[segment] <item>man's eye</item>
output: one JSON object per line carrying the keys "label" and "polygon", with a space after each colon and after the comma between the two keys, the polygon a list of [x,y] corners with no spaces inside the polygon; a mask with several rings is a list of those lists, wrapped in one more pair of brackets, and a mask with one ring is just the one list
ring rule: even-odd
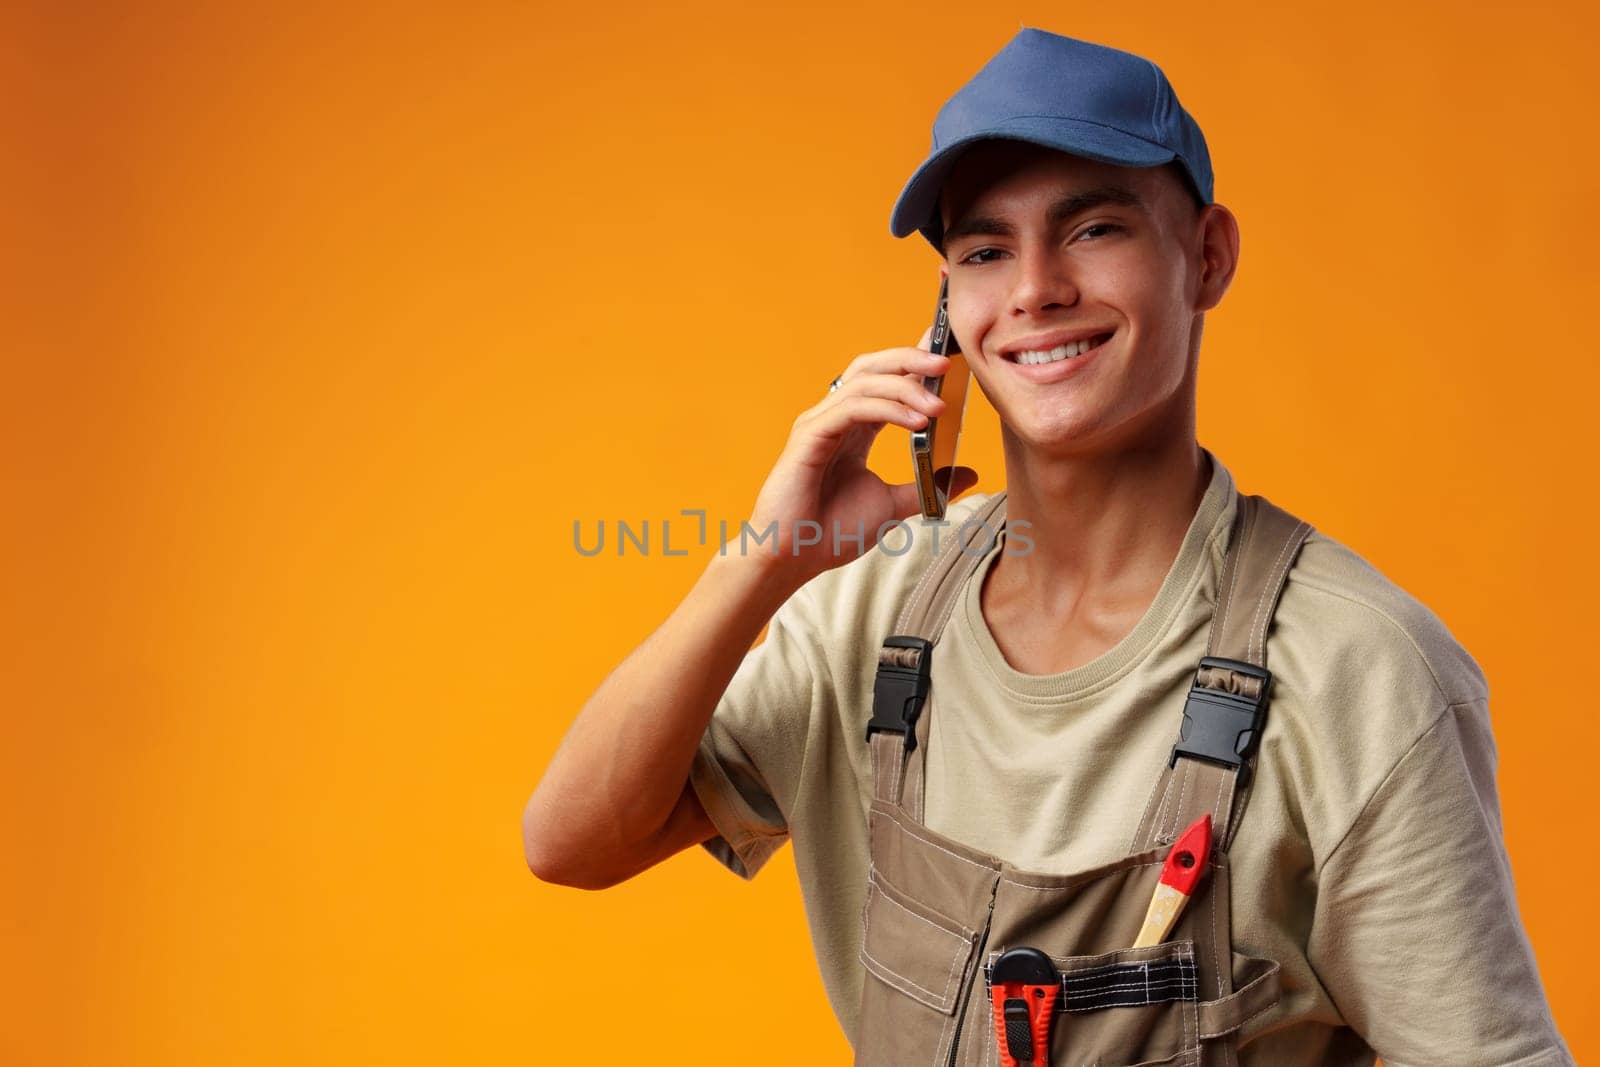
{"label": "man's eye", "polygon": [[1112,224],[1095,224],[1086,228],[1080,233],[1080,237],[1089,235],[1095,231],[1107,231],[1105,232],[1119,231],[1123,229],[1120,225]]}
{"label": "man's eye", "polygon": [[1001,254],[1000,250],[989,248],[980,249],[970,254],[961,260],[962,263],[973,263],[978,264],[992,262],[992,260],[978,258],[987,255],[997,255]]}

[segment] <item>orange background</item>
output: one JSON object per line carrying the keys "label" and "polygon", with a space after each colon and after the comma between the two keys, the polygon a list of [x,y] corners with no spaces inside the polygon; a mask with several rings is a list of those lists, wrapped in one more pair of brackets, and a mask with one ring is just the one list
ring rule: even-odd
{"label": "orange background", "polygon": [[[1581,892],[1600,881],[1586,783],[1596,778],[1593,398],[1596,394],[1595,15],[1583,4],[1139,4],[517,5],[302,7],[248,15],[224,6],[12,7],[0,39],[5,149],[3,231],[4,688],[1,1062],[23,1064],[550,1063],[653,1035],[652,1062],[847,1062],[817,976],[788,851],[747,885],[695,850],[604,894],[544,886],[525,870],[518,829],[523,804],[588,693],[687,591],[711,550],[673,533],[689,557],[577,555],[572,521],[743,518],[793,419],[855,353],[915,342],[930,314],[937,260],[920,239],[891,240],[887,215],[940,103],[1026,22],[1140,52],[1162,64],[1210,137],[1220,199],[1242,220],[1242,266],[1205,332],[1199,434],[1239,479],[1350,546],[1437,611],[1490,677],[1507,846],[1556,1018],[1579,1059],[1600,1052],[1592,942],[1600,929]],[[965,455],[994,490],[1003,479],[993,412],[976,400]],[[904,431],[886,430],[876,469],[904,479]]]}

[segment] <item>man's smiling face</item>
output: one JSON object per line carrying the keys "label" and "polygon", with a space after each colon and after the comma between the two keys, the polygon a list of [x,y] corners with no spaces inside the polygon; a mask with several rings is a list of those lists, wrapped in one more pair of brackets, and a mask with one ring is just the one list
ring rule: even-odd
{"label": "man's smiling face", "polygon": [[1022,142],[982,141],[962,156],[942,189],[941,207],[951,323],[975,375],[1002,418],[1009,439],[1049,454],[1080,453],[1133,444],[1146,436],[1193,432],[1194,377],[1202,312],[1217,303],[1232,276],[1238,233],[1231,214],[1217,204],[1201,210],[1170,168],[1131,168],[1099,163]]}

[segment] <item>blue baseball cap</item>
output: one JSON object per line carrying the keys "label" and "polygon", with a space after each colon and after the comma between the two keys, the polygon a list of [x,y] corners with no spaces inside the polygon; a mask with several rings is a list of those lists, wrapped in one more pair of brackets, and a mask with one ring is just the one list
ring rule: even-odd
{"label": "blue baseball cap", "polygon": [[1213,174],[1205,139],[1196,121],[1184,110],[1164,73],[1151,61],[1131,53],[1033,28],[1024,28],[941,108],[933,124],[931,153],[910,177],[891,214],[891,232],[898,239],[919,230],[937,250],[943,234],[938,199],[946,178],[962,153],[977,141],[999,139],[1029,142],[1100,162],[1133,167],[1150,167],[1178,160],[1203,204],[1213,203]]}

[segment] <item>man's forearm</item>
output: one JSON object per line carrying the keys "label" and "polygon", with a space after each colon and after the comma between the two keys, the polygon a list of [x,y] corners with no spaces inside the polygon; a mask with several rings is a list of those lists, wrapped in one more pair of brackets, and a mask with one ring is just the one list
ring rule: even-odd
{"label": "man's forearm", "polygon": [[718,701],[762,628],[797,586],[794,575],[768,556],[716,555],[687,595],[667,619],[604,680],[578,714],[527,805],[523,820],[525,851],[530,868],[545,880],[591,884],[612,870],[642,870],[647,843],[664,825],[680,799],[699,743]]}

